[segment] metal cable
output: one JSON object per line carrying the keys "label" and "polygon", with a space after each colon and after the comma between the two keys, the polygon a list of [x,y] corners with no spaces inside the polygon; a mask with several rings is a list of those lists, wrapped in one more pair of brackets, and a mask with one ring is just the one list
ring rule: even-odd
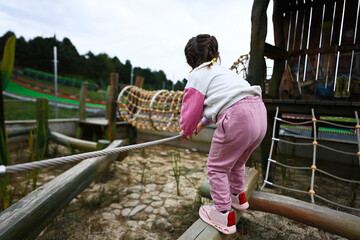
{"label": "metal cable", "polygon": [[325,171],[320,169],[316,169],[316,171],[320,171],[319,172],[334,178],[339,180],[351,183],[360,184],[360,181],[346,179],[336,176]]}
{"label": "metal cable", "polygon": [[279,118],[276,119],[279,120],[279,121],[293,125],[303,125],[307,124],[312,123],[312,120],[300,122],[293,122],[289,121]]}
{"label": "metal cable", "polygon": [[268,159],[269,161],[281,166],[292,169],[303,170],[309,170],[312,168],[308,167],[299,167],[287,165],[276,161],[272,159]]}
{"label": "metal cable", "polygon": [[310,146],[314,144],[312,143],[298,143],[287,141],[282,139],[278,139],[279,142],[287,143],[288,144],[295,145]]}
{"label": "metal cable", "polygon": [[322,120],[316,120],[319,122],[324,123],[326,124],[335,126],[345,128],[353,129],[356,127],[352,126],[349,126],[340,124],[334,123],[328,121]]}
{"label": "metal cable", "polygon": [[[360,211],[360,209],[358,209],[346,206],[332,201],[320,196],[316,194],[310,194],[315,196],[313,197],[316,197],[326,202],[334,205],[340,207],[350,210],[356,211]],[[266,184],[286,190],[299,193],[308,194],[310,193],[308,192],[296,189],[284,187],[267,181],[266,182],[265,180]]]}
{"label": "metal cable", "polygon": [[350,210],[357,211],[358,211],[359,213],[360,209],[350,207],[340,204],[337,203],[332,201],[320,196],[315,194],[314,196],[328,203],[332,204],[336,206]]}
{"label": "metal cable", "polygon": [[6,174],[12,173],[16,173],[42,168],[63,164],[72,163],[91,158],[123,152],[147,147],[165,143],[168,142],[173,141],[183,136],[181,135],[171,137],[167,138],[153,141],[144,143],[115,148],[111,149],[106,149],[98,151],[83,153],[75,155],[61,157],[50,159],[33,162],[26,163],[7,166],[0,165],[0,177]]}
{"label": "metal cable", "polygon": [[282,189],[291,191],[299,193],[308,194],[308,192],[296,189],[289,188],[285,187],[272,183],[268,181],[263,181],[266,182],[268,184]]}
{"label": "metal cable", "polygon": [[357,154],[355,153],[347,152],[335,149],[321,144],[318,144],[318,146],[332,151],[348,155],[352,155],[357,156]]}

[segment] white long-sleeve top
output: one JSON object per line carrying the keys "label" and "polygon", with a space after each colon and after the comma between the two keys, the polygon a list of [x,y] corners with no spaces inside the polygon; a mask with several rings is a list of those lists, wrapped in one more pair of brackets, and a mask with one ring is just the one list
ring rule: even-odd
{"label": "white long-sleeve top", "polygon": [[185,87],[185,94],[183,99],[181,111],[180,126],[184,135],[191,135],[195,129],[202,116],[211,121],[216,122],[219,115],[225,110],[235,103],[244,98],[250,96],[261,96],[261,86],[251,86],[246,80],[242,79],[239,75],[215,62],[210,66],[211,62],[205,62],[193,70],[189,75],[187,84]]}

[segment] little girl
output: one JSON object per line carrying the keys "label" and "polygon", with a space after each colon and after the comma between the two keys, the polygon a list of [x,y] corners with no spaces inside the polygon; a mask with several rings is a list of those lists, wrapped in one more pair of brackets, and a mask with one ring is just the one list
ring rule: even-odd
{"label": "little girl", "polygon": [[187,62],[192,68],[189,75],[182,104],[180,121],[182,140],[186,142],[188,136],[197,135],[204,127],[212,122],[216,123],[217,128],[214,133],[207,162],[208,177],[210,184],[210,193],[215,206],[202,206],[199,211],[200,217],[206,222],[225,234],[236,233],[235,214],[231,207],[241,210],[247,209],[249,205],[244,194],[245,176],[245,164],[251,154],[264,138],[267,126],[267,118],[266,109],[261,98],[261,86],[252,86],[238,75],[218,63],[219,56],[217,39],[207,34],[201,34],[190,39],[185,48],[185,54]]}

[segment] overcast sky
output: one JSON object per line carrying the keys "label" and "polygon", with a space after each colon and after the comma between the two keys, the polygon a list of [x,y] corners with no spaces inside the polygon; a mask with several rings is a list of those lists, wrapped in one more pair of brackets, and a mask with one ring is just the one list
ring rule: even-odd
{"label": "overcast sky", "polygon": [[[201,33],[207,33],[215,36],[219,43],[219,50],[223,66],[229,67],[241,55],[250,52],[250,37],[252,0],[229,0],[225,1],[211,0],[111,0],[0,0],[0,32],[1,36],[9,30],[14,31],[17,37],[22,36],[27,40],[32,39],[37,36],[48,37],[56,36],[59,41],[66,37],[70,39],[81,55],[90,51],[95,54],[106,53],[111,57],[117,56],[123,64],[128,59],[135,67],[148,68],[155,70],[163,70],[170,80],[180,80],[187,77],[190,68],[186,63],[183,51],[186,43],[192,37]],[[270,10],[272,2],[268,5]],[[61,62],[58,67],[61,68]]]}

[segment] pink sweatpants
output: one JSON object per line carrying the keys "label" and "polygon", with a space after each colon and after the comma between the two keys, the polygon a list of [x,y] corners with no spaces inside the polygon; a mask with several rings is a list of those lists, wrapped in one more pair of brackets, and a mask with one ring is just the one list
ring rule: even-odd
{"label": "pink sweatpants", "polygon": [[239,101],[226,110],[218,117],[217,128],[214,133],[210,150],[207,162],[208,177],[210,184],[210,191],[214,204],[218,211],[231,210],[231,205],[230,192],[236,194],[244,191],[245,179],[245,163],[255,149],[261,142],[265,135],[267,127],[267,118],[266,109],[261,98],[257,96],[253,97],[247,97]]}

